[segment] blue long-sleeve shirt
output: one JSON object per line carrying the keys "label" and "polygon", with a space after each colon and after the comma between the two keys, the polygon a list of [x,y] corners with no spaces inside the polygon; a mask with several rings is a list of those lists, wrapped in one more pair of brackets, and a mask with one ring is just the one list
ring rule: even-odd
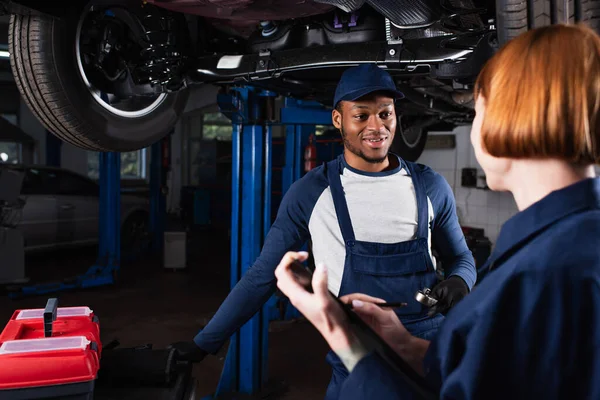
{"label": "blue long-sleeve shirt", "polygon": [[[313,255],[316,263],[323,262],[328,266],[329,289],[335,294],[339,292],[345,257],[344,241],[339,227],[325,170],[321,165],[293,184],[282,200],[277,216],[266,238],[261,253],[254,264],[232,290],[210,322],[194,339],[197,345],[208,352],[215,353],[230,336],[254,315],[276,290],[274,271],[286,252],[300,249],[307,240],[311,238]],[[382,243],[394,243],[414,239],[417,227],[417,203],[412,180],[403,164],[392,170],[379,173],[367,173],[351,168],[340,155],[344,167],[341,176],[350,215],[357,240]],[[417,169],[421,175],[426,187],[429,216],[429,242],[436,249],[447,276],[456,275],[461,277],[470,288],[475,284],[476,274],[473,258],[458,222],[452,190],[444,178],[426,166],[419,165]]]}
{"label": "blue long-sleeve shirt", "polygon": [[[450,311],[429,348],[424,363],[426,378],[439,393],[440,400],[511,399],[600,399],[600,178],[586,180],[553,193],[513,217],[503,226],[492,256],[482,272],[492,269],[469,295]],[[389,368],[378,355],[371,354],[360,361],[345,382],[339,397],[345,400],[410,398],[407,384]]]}

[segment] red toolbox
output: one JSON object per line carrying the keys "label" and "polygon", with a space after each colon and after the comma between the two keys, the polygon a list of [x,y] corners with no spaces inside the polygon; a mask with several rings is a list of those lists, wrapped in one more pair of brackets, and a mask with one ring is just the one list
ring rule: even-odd
{"label": "red toolbox", "polygon": [[98,319],[88,307],[57,307],[57,299],[49,299],[45,309],[32,309],[16,310],[0,336],[0,399],[47,399],[51,398],[70,399],[92,399],[95,381],[97,377],[102,349],[100,338]]}

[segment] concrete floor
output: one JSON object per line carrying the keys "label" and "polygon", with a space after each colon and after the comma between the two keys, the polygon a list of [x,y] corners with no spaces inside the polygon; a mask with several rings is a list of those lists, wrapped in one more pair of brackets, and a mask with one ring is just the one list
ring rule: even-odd
{"label": "concrete floor", "polygon": [[[162,269],[160,257],[148,257],[134,262],[124,263],[118,284],[114,286],[60,293],[52,295],[59,298],[59,306],[89,306],[100,317],[102,342],[107,343],[116,337],[123,347],[152,343],[155,348],[162,348],[175,341],[191,339],[210,318],[229,291],[229,250],[227,240],[212,233],[199,234],[189,243],[188,269],[179,271],[171,271]],[[285,389],[260,398],[293,400],[300,399],[322,399],[332,371],[324,360],[328,347],[316,330],[304,320],[273,322],[270,327],[269,344],[269,377],[274,386]],[[36,283],[70,277],[84,271],[95,261],[96,248],[88,248],[31,255],[26,256],[27,275]],[[212,394],[218,383],[227,350],[225,345],[217,356],[209,356],[201,363],[194,366],[194,376],[199,380],[201,396]],[[44,307],[48,295],[12,300],[0,294],[0,328],[9,319],[15,309]]]}

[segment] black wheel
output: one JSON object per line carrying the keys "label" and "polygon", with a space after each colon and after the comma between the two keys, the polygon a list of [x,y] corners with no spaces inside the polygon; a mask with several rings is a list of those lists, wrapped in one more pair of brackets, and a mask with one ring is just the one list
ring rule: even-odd
{"label": "black wheel", "polygon": [[427,140],[428,131],[417,119],[399,116],[395,137],[390,149],[390,151],[396,154],[405,160],[413,162],[417,160],[424,150]]}
{"label": "black wheel", "polygon": [[[9,44],[12,71],[21,94],[28,106],[46,128],[61,139],[78,147],[95,151],[131,151],[146,147],[156,142],[171,131],[187,102],[188,90],[165,92],[157,90],[155,85],[141,82],[137,73],[143,69],[131,70],[134,61],[141,65],[141,61],[124,58],[140,56],[138,49],[146,43],[137,37],[136,20],[124,5],[114,9],[101,8],[98,4],[107,0],[97,0],[61,19],[38,15],[11,15],[9,29]],[[163,71],[172,65],[162,65]],[[101,54],[100,48],[106,50],[106,54]]]}
{"label": "black wheel", "polygon": [[126,218],[121,227],[121,253],[124,255],[133,255],[138,254],[147,249],[150,243],[149,220],[149,215],[144,212],[136,212]]}
{"label": "black wheel", "polygon": [[496,0],[496,21],[499,43],[502,44],[528,30],[557,23],[570,23],[585,22],[592,28],[600,33],[600,0],[518,0]]}

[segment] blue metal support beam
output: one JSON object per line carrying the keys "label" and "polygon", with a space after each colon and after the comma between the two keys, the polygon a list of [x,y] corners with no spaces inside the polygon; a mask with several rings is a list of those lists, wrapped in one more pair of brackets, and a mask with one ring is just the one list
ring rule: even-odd
{"label": "blue metal support beam", "polygon": [[[230,276],[230,287],[234,287],[255,261],[258,256],[271,225],[272,127],[276,122],[266,120],[261,111],[260,102],[262,97],[271,102],[276,94],[247,87],[242,87],[218,95],[218,102],[221,112],[231,118],[233,126],[232,143],[232,188]],[[268,375],[268,325],[276,303],[275,298],[271,298],[264,307],[231,337],[223,371],[215,395],[216,397],[235,392],[247,394],[255,394],[265,387]],[[286,125],[286,160],[283,173],[283,192],[287,191],[291,185],[303,175],[303,149],[310,135],[315,132],[315,125],[331,125],[331,113],[317,103],[286,99],[286,106],[281,113],[281,124]],[[293,315],[294,309],[288,308],[287,316]]]}
{"label": "blue metal support beam", "polygon": [[[260,253],[262,235],[261,222],[262,203],[263,135],[263,127],[259,125],[246,125],[242,130],[242,199],[241,238],[243,245],[241,249],[241,274],[244,275],[254,262]],[[240,330],[240,373],[239,392],[244,393],[256,393],[260,387],[260,375],[262,368],[260,363],[261,355],[261,323],[262,311],[248,321]]]}
{"label": "blue metal support beam", "polygon": [[290,98],[286,98],[284,105],[280,112],[280,123],[286,126],[285,147],[286,154],[283,175],[283,193],[285,194],[292,184],[303,176],[304,172],[303,167],[303,149],[307,145],[310,134],[315,133],[315,125],[331,125],[331,112],[318,103],[310,101],[303,101]]}
{"label": "blue metal support beam", "polygon": [[[270,201],[271,173],[270,169],[271,155],[271,128],[264,126],[260,105],[260,93],[250,88],[238,88],[232,93],[219,95],[218,101],[221,111],[232,119],[233,126],[232,147],[232,201],[231,224],[231,284],[232,289],[253,264],[260,252],[270,220]],[[268,321],[264,321],[262,309],[246,323],[230,340],[228,352],[221,378],[215,395],[220,396],[226,393],[236,392],[247,394],[255,394],[259,392],[266,378]]]}
{"label": "blue metal support beam", "polygon": [[57,136],[50,132],[51,131],[46,130],[46,165],[60,168],[61,164],[62,142]]}
{"label": "blue metal support beam", "polygon": [[87,271],[89,286],[96,286],[106,284],[112,284],[120,267],[121,253],[120,243],[121,201],[120,187],[121,175],[121,153],[109,152],[107,153],[100,153],[100,173],[99,230],[99,251],[97,263]]}
{"label": "blue metal support beam", "polygon": [[[285,194],[294,182],[300,179],[305,174],[303,161],[304,148],[308,143],[310,135],[315,133],[315,125],[331,125],[331,111],[327,110],[320,104],[315,102],[298,100],[291,98],[285,98],[285,107],[281,109],[280,116],[281,123],[286,126],[285,149],[286,154],[283,175],[283,193]],[[284,319],[291,319],[300,317],[300,313],[288,302],[285,306],[285,312]],[[306,250],[305,246],[302,250]]]}
{"label": "blue metal support beam", "polygon": [[285,103],[285,107],[281,109],[281,123],[288,125],[332,125],[332,111],[327,109],[318,102],[298,100],[291,98],[286,98]]}
{"label": "blue metal support beam", "polygon": [[152,251],[159,253],[163,250],[164,236],[166,217],[166,173],[162,158],[163,141],[168,139],[164,137],[162,140],[153,144],[150,149],[150,219],[151,245]]}
{"label": "blue metal support beam", "polygon": [[[271,220],[272,216],[271,212],[272,188],[272,158],[273,154],[272,131],[272,121],[266,120],[264,127],[264,159],[263,180],[264,184],[263,199],[263,235],[261,247],[271,227]],[[263,387],[267,384],[268,378],[268,359],[269,337],[269,324],[272,319],[271,317],[277,309],[277,299],[272,295],[263,307],[262,314],[262,340],[261,347],[262,351],[261,358],[262,359],[261,384]],[[274,92],[264,91],[259,94],[266,99],[267,108],[274,108],[274,102],[276,95]]]}

